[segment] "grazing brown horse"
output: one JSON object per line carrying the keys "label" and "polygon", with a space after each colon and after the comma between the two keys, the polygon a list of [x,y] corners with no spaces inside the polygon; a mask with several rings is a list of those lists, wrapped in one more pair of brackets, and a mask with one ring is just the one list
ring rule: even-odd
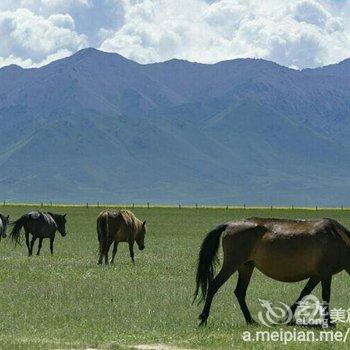
{"label": "grazing brown horse", "polygon": [[105,260],[105,264],[108,264],[108,254],[111,244],[114,242],[112,257],[110,262],[113,263],[117,251],[118,243],[121,242],[127,242],[129,245],[130,258],[134,264],[134,252],[133,248],[135,240],[140,250],[145,249],[144,241],[146,230],[146,221],[142,221],[136,218],[136,217],[131,211],[125,210],[104,210],[99,215],[97,219],[97,229],[99,245],[99,258],[98,263],[101,264],[104,256]]}
{"label": "grazing brown horse", "polygon": [[[66,221],[66,215],[55,214],[48,212],[47,213],[34,211],[26,214],[19,218],[19,219],[12,223],[14,226],[10,235],[17,245],[20,241],[20,234],[22,226],[25,232],[26,242],[28,250],[28,255],[32,256],[34,244],[37,238],[39,238],[39,244],[37,254],[39,256],[42,245],[43,238],[50,238],[50,247],[51,255],[53,255],[53,245],[55,237],[55,232],[58,230],[64,238],[66,235],[65,227]],[[29,234],[32,234],[32,238],[31,242],[29,242]]]}
{"label": "grazing brown horse", "polygon": [[[324,303],[324,312],[326,325],[331,325],[328,305],[330,298],[332,276],[345,269],[350,274],[350,232],[338,222],[332,219],[308,220],[294,220],[251,218],[240,221],[234,221],[220,225],[207,234],[200,249],[197,273],[195,298],[198,294],[200,288],[205,302],[204,309],[199,317],[201,326],[206,323],[214,295],[236,270],[239,274],[235,293],[247,324],[254,323],[245,300],[246,292],[254,267],[266,275],[278,281],[293,282],[309,279],[295,303],[290,307],[293,315],[300,300],[309,295],[320,281],[322,285],[322,299]],[[216,258],[221,236],[222,234],[223,264],[220,272],[214,277]]]}

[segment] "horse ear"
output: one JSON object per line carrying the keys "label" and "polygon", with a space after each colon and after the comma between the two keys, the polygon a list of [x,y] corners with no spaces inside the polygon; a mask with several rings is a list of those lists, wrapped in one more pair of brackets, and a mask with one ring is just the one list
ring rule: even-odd
{"label": "horse ear", "polygon": [[9,219],[10,215],[7,215],[7,219]]}
{"label": "horse ear", "polygon": [[63,218],[65,218],[67,214],[65,213],[63,216]]}
{"label": "horse ear", "polygon": [[147,220],[143,221],[142,226],[144,227],[146,225],[146,221]]}

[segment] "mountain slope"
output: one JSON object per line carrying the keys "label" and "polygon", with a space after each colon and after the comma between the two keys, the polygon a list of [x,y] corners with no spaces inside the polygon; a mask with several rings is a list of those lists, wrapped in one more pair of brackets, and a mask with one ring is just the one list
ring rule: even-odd
{"label": "mountain slope", "polygon": [[312,69],[304,69],[303,72],[309,74],[316,75],[335,76],[343,78],[346,77],[350,77],[350,58],[344,60],[337,64],[334,64],[318,68]]}
{"label": "mountain slope", "polygon": [[85,49],[68,58],[59,60],[39,69],[27,69],[11,66],[0,69],[0,180],[3,199],[34,201],[42,200],[65,201],[82,201],[186,203],[307,204],[345,204],[350,201],[350,181],[346,179],[350,169],[350,80],[349,67],[342,62],[339,70],[342,74],[324,74],[323,69],[295,71],[264,60],[242,59],[207,65],[178,60],[148,65],[141,65],[116,54],[105,53],[94,49]]}

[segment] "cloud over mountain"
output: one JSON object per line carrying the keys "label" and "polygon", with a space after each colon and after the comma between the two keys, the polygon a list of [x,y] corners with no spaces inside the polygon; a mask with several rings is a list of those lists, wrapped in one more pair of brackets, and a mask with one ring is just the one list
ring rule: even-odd
{"label": "cloud over mountain", "polygon": [[75,24],[73,18],[67,14],[53,14],[46,18],[36,14],[27,9],[18,9],[14,11],[6,11],[0,12],[0,28],[1,38],[0,49],[1,57],[0,61],[4,64],[15,63],[28,67],[42,64],[48,61],[67,56],[73,52],[87,46],[88,42],[86,36],[75,31]]}
{"label": "cloud over mountain", "polygon": [[256,57],[270,59],[287,66],[306,67],[318,66],[330,62],[336,62],[350,55],[350,38],[342,18],[331,12],[323,2],[314,0],[287,1],[225,0],[216,1],[210,4],[200,0],[193,0],[190,7],[187,1],[141,1],[137,2],[124,0],[125,23],[102,42],[101,48],[108,51],[116,51],[140,62],[146,63],[165,60],[175,57],[194,61],[210,63],[240,57]]}
{"label": "cloud over mountain", "polygon": [[[214,1],[198,0],[54,0],[5,0],[0,3],[0,33],[4,42],[0,47],[0,65],[15,63],[30,66],[42,65],[56,58],[65,56],[87,46],[98,47],[105,51],[118,52],[131,59],[144,63],[163,61],[175,57],[195,61],[209,63],[240,57],[254,57],[272,60],[287,66],[300,68],[320,66],[337,62],[350,56],[350,20],[349,16],[350,0],[341,1],[329,0],[268,0],[264,1],[252,0],[218,0]],[[28,31],[29,35],[22,35]]]}

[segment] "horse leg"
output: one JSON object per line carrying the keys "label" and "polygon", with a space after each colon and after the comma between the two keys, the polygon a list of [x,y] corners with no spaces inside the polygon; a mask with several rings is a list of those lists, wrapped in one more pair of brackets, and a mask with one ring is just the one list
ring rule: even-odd
{"label": "horse leg", "polygon": [[236,288],[234,292],[236,296],[240,306],[241,310],[243,313],[246,323],[249,324],[256,323],[252,318],[249,310],[246,303],[246,294],[247,288],[249,284],[254,267],[253,263],[247,263],[238,269],[239,275],[237,284]]}
{"label": "horse leg", "polygon": [[98,263],[99,265],[102,264],[104,252],[103,251],[103,244],[101,240],[99,243],[99,256]]}
{"label": "horse leg", "polygon": [[38,247],[37,256],[41,255],[40,254],[40,252],[42,245],[43,238],[39,238],[39,243]]}
{"label": "horse leg", "polygon": [[30,247],[29,236],[29,232],[25,231],[25,235],[26,243],[28,251],[28,255],[30,256],[31,255],[30,252]]}
{"label": "horse leg", "polygon": [[134,256],[134,252],[133,245],[134,247],[134,242],[129,242],[129,249],[130,257],[132,261],[132,263],[135,263]]}
{"label": "horse leg", "polygon": [[211,281],[209,285],[207,294],[204,307],[202,312],[199,317],[200,321],[200,326],[204,325],[207,323],[207,319],[209,315],[212,302],[214,296],[219,289],[231,276],[234,272],[235,271],[235,267],[229,266],[224,264],[221,269],[220,271],[215,278]]}
{"label": "horse leg", "polygon": [[30,244],[30,249],[29,256],[32,256],[33,249],[35,241],[36,241],[36,237],[34,236],[33,236],[31,241]]}
{"label": "horse leg", "polygon": [[99,255],[98,264],[102,264],[103,258],[105,258],[105,264],[108,264],[108,253],[110,248],[110,244],[111,246],[112,242],[104,242],[102,239],[99,243]]}
{"label": "horse leg", "polygon": [[320,279],[316,277],[311,277],[308,281],[304,288],[302,290],[299,296],[295,302],[290,306],[290,309],[292,313],[293,316],[298,306],[300,301],[306,296],[310,294],[320,281]]}
{"label": "horse leg", "polygon": [[108,256],[109,250],[112,243],[111,241],[107,243],[104,250],[105,263],[107,266],[109,262],[108,259],[109,261]]}
{"label": "horse leg", "polygon": [[326,326],[333,326],[336,324],[331,322],[329,310],[329,306],[331,290],[331,281],[332,277],[330,276],[329,276],[321,280],[322,288],[322,298],[324,306],[324,313],[323,311],[324,319],[328,325]]}
{"label": "horse leg", "polygon": [[54,235],[50,237],[50,252],[52,256],[53,254],[53,248],[55,237]]}
{"label": "horse leg", "polygon": [[112,257],[110,263],[112,264],[114,263],[114,259],[117,252],[118,242],[114,242],[113,250],[112,253]]}

